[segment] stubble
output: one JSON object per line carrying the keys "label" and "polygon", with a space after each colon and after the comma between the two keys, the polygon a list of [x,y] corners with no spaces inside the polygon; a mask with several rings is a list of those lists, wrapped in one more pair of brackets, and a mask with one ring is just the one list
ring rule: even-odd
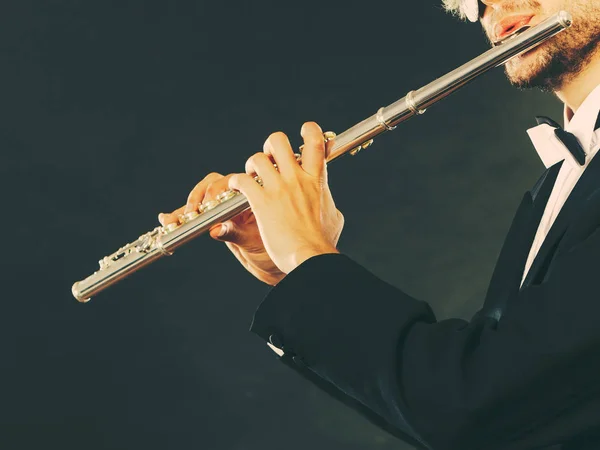
{"label": "stubble", "polygon": [[[572,0],[565,1],[561,8],[570,12],[573,16],[573,24],[571,28],[559,34],[528,54],[510,61],[505,67],[505,71],[510,82],[517,87],[525,89],[532,88],[539,88],[546,91],[559,91],[579,74],[588,64],[600,47],[600,4],[594,0]],[[540,6],[538,1],[527,1],[532,6]]]}

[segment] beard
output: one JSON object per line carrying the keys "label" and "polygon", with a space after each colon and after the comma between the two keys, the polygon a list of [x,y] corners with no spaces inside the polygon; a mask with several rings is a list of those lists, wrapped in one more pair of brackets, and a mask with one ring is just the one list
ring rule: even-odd
{"label": "beard", "polygon": [[573,16],[573,25],[568,29],[552,38],[526,54],[509,61],[505,67],[505,72],[511,84],[521,89],[538,88],[545,91],[558,91],[575,78],[584,70],[598,50],[600,45],[600,7],[595,0],[573,0],[564,2],[564,9],[570,12]]}

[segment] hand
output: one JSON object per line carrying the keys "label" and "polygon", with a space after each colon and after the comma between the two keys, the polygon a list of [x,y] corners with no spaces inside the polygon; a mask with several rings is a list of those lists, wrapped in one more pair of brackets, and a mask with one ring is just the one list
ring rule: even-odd
{"label": "hand", "polygon": [[[256,220],[251,210],[249,210],[228,221],[213,227],[210,231],[210,237],[225,242],[228,247],[241,264],[253,275],[260,280],[270,285],[275,285],[285,276],[272,261],[264,247],[257,225]],[[186,205],[168,214],[159,214],[159,220],[161,225],[165,226],[171,223],[177,223],[180,215],[194,211],[198,211],[199,204],[215,199],[217,195],[229,189],[228,185],[231,175],[225,176],[216,173],[212,173],[205,177],[189,194]]]}
{"label": "hand", "polygon": [[[302,165],[297,162],[287,136],[281,132],[272,134],[264,144],[264,152],[253,155],[246,163],[246,174],[234,174],[229,179],[229,187],[243,193],[247,198],[254,214],[264,247],[270,258],[280,271],[286,274],[293,270],[308,258],[321,254],[338,252],[336,248],[343,226],[343,216],[336,208],[327,183],[326,160],[325,162],[326,149],[322,131],[315,122],[304,123],[301,132],[304,142]],[[257,185],[253,178],[254,173],[261,177],[264,186]],[[277,171],[274,167],[271,157],[277,165]]]}

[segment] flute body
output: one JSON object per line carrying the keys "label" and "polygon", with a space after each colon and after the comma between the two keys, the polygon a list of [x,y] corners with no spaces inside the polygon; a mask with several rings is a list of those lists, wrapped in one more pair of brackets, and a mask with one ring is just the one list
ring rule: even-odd
{"label": "flute body", "polygon": [[[569,12],[561,11],[538,25],[512,37],[451,72],[415,91],[410,91],[406,96],[386,107],[382,107],[375,114],[336,136],[334,144],[327,157],[328,163],[347,153],[354,154],[370,145],[375,137],[387,131],[391,131],[399,124],[416,115],[422,114],[431,106],[493,68],[503,65],[511,59],[535,47],[570,26],[572,21]],[[79,302],[87,302],[93,296],[138,270],[164,256],[172,254],[177,248],[211,229],[218,224],[227,221],[249,208],[248,200],[239,192],[227,191],[220,195],[217,199],[202,206],[200,212],[187,216],[181,224],[172,224],[166,227],[159,227],[141,236],[135,241],[122,247],[116,252],[99,260],[100,268],[90,276],[74,284],[71,291]]]}

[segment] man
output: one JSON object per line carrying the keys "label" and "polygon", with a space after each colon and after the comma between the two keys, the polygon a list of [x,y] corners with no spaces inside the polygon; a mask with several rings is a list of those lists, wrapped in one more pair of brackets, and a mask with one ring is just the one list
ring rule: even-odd
{"label": "man", "polygon": [[[528,133],[548,170],[524,197],[506,239],[482,309],[469,321],[455,319],[437,321],[430,306],[383,282],[335,249],[344,222],[328,189],[322,132],[316,123],[307,123],[301,128],[304,144],[302,167],[296,161],[286,135],[276,132],[265,142],[264,151],[249,158],[245,174],[209,175],[190,193],[186,206],[158,218],[165,225],[229,188],[241,191],[248,199],[253,211],[212,229],[211,237],[224,241],[245,268],[262,281],[275,286],[257,310],[251,328],[281,355],[281,361],[383,428],[419,448],[448,449],[522,449],[539,448],[573,450],[600,448],[600,300],[596,276],[600,251],[600,159],[594,157],[599,147],[600,75],[600,2],[595,0],[446,0],[446,8],[482,25],[490,41],[498,41],[563,9],[573,13],[574,27],[506,65],[509,80],[519,87],[538,87],[553,92],[565,103],[565,130],[546,117]],[[262,178],[262,187],[253,180],[255,173]]]}

